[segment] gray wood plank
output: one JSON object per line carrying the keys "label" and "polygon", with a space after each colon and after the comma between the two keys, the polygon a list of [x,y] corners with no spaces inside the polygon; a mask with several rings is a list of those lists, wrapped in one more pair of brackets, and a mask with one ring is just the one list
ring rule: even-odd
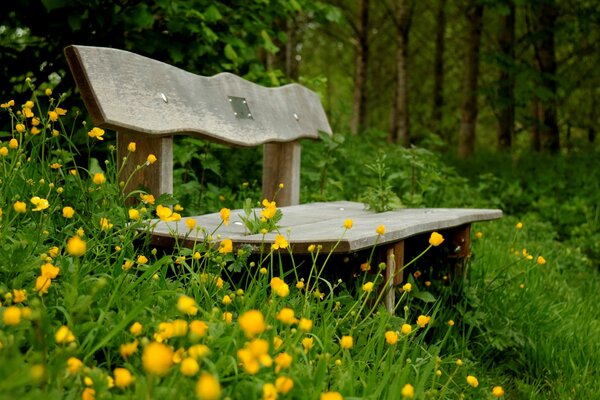
{"label": "gray wood plank", "polygon": [[[502,216],[502,211],[490,209],[465,209],[443,208],[404,209],[377,214],[366,210],[362,203],[339,201],[341,202],[315,203],[281,208],[283,215],[280,225],[280,232],[287,237],[295,254],[307,253],[307,247],[311,244],[321,244],[324,252],[332,250],[337,253],[348,253],[372,247],[377,241],[378,245],[394,243],[415,235],[454,227],[475,222],[497,219]],[[222,226],[217,232],[224,238],[230,238],[235,245],[250,244],[258,247],[262,242],[273,243],[276,233],[270,233],[266,235],[246,235],[239,216],[244,210],[232,210],[229,227]],[[153,230],[153,235],[166,237],[171,236],[171,232],[177,232],[176,237],[185,238],[188,232],[183,220],[178,223],[166,223],[155,220],[156,225]],[[221,221],[219,214],[215,213],[194,218],[199,226],[205,227],[209,233],[214,231]],[[381,224],[385,225],[386,232],[378,241],[375,229]],[[354,227],[344,233],[343,222],[350,217],[354,223]],[[197,240],[203,240],[203,234],[199,234]],[[194,234],[187,237],[194,238]]]}
{"label": "gray wood plank", "polygon": [[[107,48],[83,46],[68,46],[65,51],[69,65],[94,124],[121,132],[135,132],[158,136],[168,136],[176,134],[186,134],[224,143],[242,146],[254,146],[270,142],[285,142],[303,138],[317,138],[319,131],[331,134],[331,129],[317,93],[300,85],[292,84],[276,88],[266,88],[228,73],[223,73],[210,77],[199,76],[155,60],[122,50]],[[246,107],[250,114],[238,112]]]}

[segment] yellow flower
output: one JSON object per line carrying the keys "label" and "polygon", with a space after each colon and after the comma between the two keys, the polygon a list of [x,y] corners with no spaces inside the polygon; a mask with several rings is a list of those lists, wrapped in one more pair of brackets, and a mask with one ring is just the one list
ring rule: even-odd
{"label": "yellow flower", "polygon": [[250,339],[263,332],[266,328],[263,314],[257,310],[249,310],[239,316],[238,321],[240,327],[244,333],[246,337]]}
{"label": "yellow flower", "polygon": [[483,237],[483,233],[481,231],[477,231],[475,234],[475,235],[477,239],[481,239]]}
{"label": "yellow flower", "polygon": [[308,246],[308,251],[311,253],[313,253],[316,247],[316,245],[314,244],[312,244]]}
{"label": "yellow flower", "polygon": [[149,154],[147,157],[147,162],[150,166],[150,164],[154,164],[157,160],[157,157],[153,154]]}
{"label": "yellow flower", "polygon": [[287,248],[289,244],[285,237],[279,234],[277,235],[276,236],[275,241],[272,245],[272,249],[275,250],[283,249]]}
{"label": "yellow flower", "polygon": [[51,88],[47,88],[46,90],[45,88],[45,95],[47,96],[51,96],[52,94],[52,90]]}
{"label": "yellow flower", "polygon": [[35,286],[35,290],[39,295],[44,294],[48,292],[48,288],[50,287],[51,283],[51,279],[47,278],[43,276],[39,276],[36,280]]}
{"label": "yellow flower", "polygon": [[226,208],[222,208],[220,211],[220,216],[223,221],[223,223],[227,226],[229,225],[230,213],[230,209]]}
{"label": "yellow flower", "polygon": [[279,296],[282,297],[287,297],[289,294],[289,287],[282,279],[277,277],[273,277],[270,282],[271,289]]}
{"label": "yellow flower", "polygon": [[155,203],[155,199],[153,195],[149,194],[140,194],[140,197],[141,199],[144,203],[153,205]]}
{"label": "yellow flower", "polygon": [[106,182],[106,179],[103,173],[95,173],[92,180],[94,184],[99,185],[101,185]]}
{"label": "yellow flower", "polygon": [[19,144],[18,140],[14,138],[12,138],[9,142],[9,148],[14,150],[18,148]]}
{"label": "yellow flower", "polygon": [[412,285],[410,283],[406,283],[406,284],[402,286],[403,291],[408,292],[410,292],[412,289]]}
{"label": "yellow flower", "polygon": [[5,157],[7,156],[9,152],[7,147],[3,146],[4,147],[0,147],[0,156]]}
{"label": "yellow flower", "polygon": [[193,358],[189,357],[184,359],[183,359],[180,366],[180,370],[182,374],[189,377],[193,376],[197,374],[200,368],[198,362]]}
{"label": "yellow flower", "polygon": [[277,392],[282,394],[286,394],[292,389],[294,385],[294,381],[290,377],[281,376],[276,379],[275,384],[275,385]]}
{"label": "yellow flower", "polygon": [[431,317],[429,316],[420,315],[417,319],[417,324],[422,328],[424,328],[430,321]]}
{"label": "yellow flower", "polygon": [[37,126],[39,125],[41,121],[40,118],[36,117],[34,117],[33,119],[32,117],[31,123],[33,126]]}
{"label": "yellow flower", "polygon": [[397,343],[398,339],[398,335],[396,332],[392,331],[388,331],[386,332],[385,333],[385,338],[386,342],[390,345],[394,345]]}
{"label": "yellow flower", "polygon": [[149,260],[148,259],[147,257],[143,255],[139,255],[136,260],[138,264],[143,265],[147,264]]}
{"label": "yellow flower", "polygon": [[436,232],[432,232],[430,237],[429,242],[432,246],[439,246],[444,240],[443,236],[440,234]]}
{"label": "yellow flower", "polygon": [[379,225],[376,229],[376,233],[379,235],[383,235],[385,232],[385,226],[383,225]]}
{"label": "yellow flower", "polygon": [[460,367],[461,366],[463,365],[463,361],[459,358],[460,359],[457,359],[455,363],[456,363],[456,365]]}
{"label": "yellow flower", "polygon": [[27,298],[27,292],[24,290],[13,289],[13,302],[16,303],[20,303],[24,302]]}
{"label": "yellow flower", "polygon": [[196,315],[198,311],[198,306],[197,308],[196,302],[193,298],[183,295],[178,298],[177,307],[177,308],[181,313],[189,315]]}
{"label": "yellow flower", "polygon": [[353,337],[351,336],[342,336],[342,338],[340,340],[340,347],[343,349],[351,349],[353,346]]}
{"label": "yellow flower", "polygon": [[16,306],[9,306],[4,310],[3,317],[3,323],[8,326],[14,326],[19,325],[21,321],[21,317],[22,313],[20,308]]}
{"label": "yellow flower", "polygon": [[135,152],[136,150],[136,143],[134,142],[130,142],[127,147],[127,150],[130,152]]}
{"label": "yellow flower", "polygon": [[226,312],[228,311],[224,312],[223,311],[222,320],[227,324],[228,324],[232,323],[233,319],[233,314],[230,312]]}
{"label": "yellow flower", "polygon": [[25,213],[27,208],[26,204],[25,202],[17,201],[12,205],[16,213]]}
{"label": "yellow flower", "polygon": [[84,389],[82,393],[82,400],[95,400],[95,389],[88,387],[84,388]]}
{"label": "yellow flower", "polygon": [[48,117],[50,121],[54,122],[58,120],[58,114],[54,111],[48,111]]}
{"label": "yellow flower", "polygon": [[279,311],[276,318],[281,322],[286,325],[291,325],[299,321],[295,318],[295,314],[293,309],[285,307]]}
{"label": "yellow flower", "polygon": [[515,226],[516,229],[519,230],[523,228],[523,224],[522,222],[518,222]]}
{"label": "yellow flower", "polygon": [[128,358],[136,352],[138,347],[138,342],[139,341],[135,340],[133,342],[121,344],[119,347],[119,351],[121,355],[124,359]]}
{"label": "yellow flower", "polygon": [[95,139],[103,141],[103,136],[105,132],[103,129],[96,127],[93,128],[93,129],[88,132],[88,136],[92,138],[97,138]]}
{"label": "yellow flower", "polygon": [[31,203],[35,205],[35,208],[32,209],[32,211],[41,211],[46,209],[49,207],[49,203],[47,199],[44,199],[37,196],[33,196],[30,200]]}
{"label": "yellow flower", "polygon": [[343,400],[343,396],[338,392],[332,391],[328,392],[325,392],[320,394],[320,400]]}
{"label": "yellow flower", "polygon": [[41,274],[39,274],[45,278],[52,279],[56,278],[61,269],[55,266],[50,263],[46,263],[41,266]]}
{"label": "yellow flower", "polygon": [[492,395],[497,398],[499,398],[503,396],[504,395],[504,391],[502,387],[500,386],[494,386],[492,390]]}
{"label": "yellow flower", "polygon": [[468,375],[466,379],[467,383],[474,388],[478,387],[479,383],[476,377],[472,376],[473,375]]}
{"label": "yellow flower", "polygon": [[40,134],[42,132],[35,126],[31,128],[30,133],[35,136],[36,135]]}
{"label": "yellow flower", "polygon": [[210,349],[205,345],[201,344],[197,344],[190,347],[189,347],[187,352],[190,357],[192,357],[197,360],[201,359],[206,356],[210,354]]}
{"label": "yellow flower", "polygon": [[191,230],[196,226],[196,220],[192,218],[187,218],[185,221],[185,223],[188,229]]}
{"label": "yellow flower", "polygon": [[231,239],[225,239],[221,241],[219,245],[219,253],[223,254],[227,254],[232,252],[233,250],[233,244]]}
{"label": "yellow flower", "polygon": [[67,111],[68,110],[58,107],[57,108],[56,106],[55,111],[58,115],[62,116],[66,115]]}
{"label": "yellow flower", "polygon": [[67,361],[67,370],[70,375],[74,375],[78,373],[83,367],[83,362],[77,358],[73,357],[70,357]]}
{"label": "yellow flower", "polygon": [[547,262],[546,261],[543,256],[538,256],[536,261],[538,265],[543,265]]}
{"label": "yellow flower", "polygon": [[103,218],[100,219],[100,226],[102,231],[108,230],[112,228],[113,226],[113,224],[109,222],[109,220],[108,219],[103,217]]}
{"label": "yellow flower", "polygon": [[312,320],[305,318],[301,318],[299,322],[298,327],[302,332],[309,332],[312,330],[313,324]]}
{"label": "yellow flower", "polygon": [[141,334],[143,327],[140,323],[136,321],[131,325],[129,329],[130,333],[134,336],[137,336]]}
{"label": "yellow flower", "polygon": [[86,253],[87,247],[86,242],[81,239],[81,237],[76,235],[68,239],[67,244],[67,253],[75,257],[79,257]]}
{"label": "yellow flower", "polygon": [[409,324],[403,324],[401,328],[401,330],[402,334],[407,335],[411,333],[412,331],[412,326]]}
{"label": "yellow flower", "polygon": [[406,383],[402,389],[401,393],[404,398],[411,399],[414,397],[414,387],[410,384]]}
{"label": "yellow flower", "polygon": [[302,281],[298,281],[295,286],[298,290],[302,290],[305,286],[305,283]]}
{"label": "yellow flower", "polygon": [[307,338],[303,338],[301,342],[303,346],[305,353],[308,353],[313,346],[314,345],[314,341],[312,337],[305,337]]}
{"label": "yellow flower", "polygon": [[221,398],[221,388],[218,380],[211,374],[203,372],[200,377],[196,385],[195,390],[197,397],[201,400],[217,400]]}
{"label": "yellow flower", "polygon": [[277,210],[276,203],[275,201],[270,202],[266,199],[263,199],[262,204],[264,208],[261,212],[261,216],[267,219],[272,219],[275,215]]}
{"label": "yellow flower", "polygon": [[448,320],[447,324],[451,327],[455,325],[455,322],[452,320]]}
{"label": "yellow flower", "polygon": [[363,284],[362,288],[364,292],[369,293],[373,291],[374,283],[372,282],[365,282],[367,283]]}
{"label": "yellow flower", "polygon": [[189,325],[190,331],[190,335],[194,335],[198,337],[201,337],[205,335],[208,330],[208,326],[205,321],[196,320],[192,320]]}
{"label": "yellow flower", "polygon": [[181,220],[181,215],[172,211],[169,207],[161,206],[163,205],[158,205],[156,209],[156,214],[161,220],[166,222],[179,221]]}
{"label": "yellow flower", "polygon": [[2,103],[0,104],[0,108],[8,108],[14,106],[15,103],[14,100],[10,100],[6,103]]}
{"label": "yellow flower", "polygon": [[285,352],[281,352],[283,353],[278,354],[276,358],[275,359],[275,363],[276,367],[275,372],[278,373],[283,369],[288,368],[291,366],[293,360],[292,356]]}
{"label": "yellow flower", "polygon": [[167,374],[173,363],[173,350],[165,344],[156,342],[150,342],[144,349],[142,357],[142,362],[144,370],[151,375],[163,376]]}
{"label": "yellow flower", "polygon": [[343,225],[345,229],[351,229],[353,227],[353,223],[352,219],[346,219]]}
{"label": "yellow flower", "polygon": [[277,398],[277,390],[274,384],[270,383],[265,383],[262,388],[263,394],[262,399],[265,400],[276,400]]}
{"label": "yellow flower", "polygon": [[128,369],[124,368],[115,368],[113,372],[114,378],[114,384],[119,388],[123,389],[130,385],[134,382],[134,377]]}
{"label": "yellow flower", "polygon": [[75,337],[72,332],[67,326],[63,325],[56,331],[55,336],[55,340],[57,344],[67,344],[72,342],[75,341]]}
{"label": "yellow flower", "polygon": [[16,123],[15,128],[18,133],[22,133],[25,132],[26,128],[24,124],[17,124]]}

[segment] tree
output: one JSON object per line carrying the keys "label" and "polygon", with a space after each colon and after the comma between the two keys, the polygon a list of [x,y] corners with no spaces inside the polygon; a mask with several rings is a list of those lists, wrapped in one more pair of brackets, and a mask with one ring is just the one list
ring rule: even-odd
{"label": "tree", "polygon": [[409,67],[408,69],[409,57],[409,35],[415,3],[415,0],[398,0],[396,7],[395,12],[389,14],[393,16],[396,33],[396,43],[397,47],[395,60],[396,66],[395,93],[393,98],[390,129],[390,141],[409,147],[411,143],[408,87]]}
{"label": "tree", "polygon": [[461,110],[461,123],[459,135],[459,157],[464,158],[471,156],[474,152],[476,128],[476,124],[478,112],[478,99],[479,57],[481,37],[483,25],[483,18],[484,6],[475,0],[471,0],[467,6],[466,11],[466,15],[468,22],[468,28],[465,46],[466,48],[462,99]]}
{"label": "tree", "polygon": [[354,136],[365,127],[367,107],[367,93],[366,95],[369,52],[369,0],[359,0],[358,13],[358,24],[351,24],[356,36],[355,74],[354,81],[353,106],[353,112],[351,122],[351,131]]}
{"label": "tree", "polygon": [[500,150],[511,148],[514,133],[515,119],[515,107],[514,90],[515,80],[514,76],[515,62],[515,52],[514,48],[515,40],[515,22],[516,8],[513,0],[507,0],[505,4],[507,8],[505,15],[501,15],[501,29],[498,36],[500,51],[501,68],[498,81],[498,90],[499,106],[496,114],[498,122],[497,135],[497,145]]}
{"label": "tree", "polygon": [[445,136],[442,126],[442,122],[444,102],[444,63],[445,43],[446,21],[446,0],[439,0],[436,15],[435,53],[434,56],[434,75],[433,98],[433,104],[431,116],[432,122],[434,128],[443,139]]}

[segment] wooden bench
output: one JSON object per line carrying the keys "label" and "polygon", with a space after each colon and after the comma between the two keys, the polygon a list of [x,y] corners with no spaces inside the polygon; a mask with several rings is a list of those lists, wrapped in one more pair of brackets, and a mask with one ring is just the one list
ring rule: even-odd
{"label": "wooden bench", "polygon": [[[317,94],[302,86],[293,84],[277,88],[265,88],[228,73],[222,73],[212,77],[199,76],[158,61],[117,49],[69,45],[65,50],[68,62],[85,104],[95,125],[117,131],[117,149],[119,162],[127,153],[127,143],[136,142],[138,150],[130,154],[122,176],[127,176],[153,152],[159,160],[136,174],[126,190],[143,187],[155,196],[173,191],[172,150],[174,135],[190,135],[234,146],[263,146],[263,197],[272,200],[280,182],[286,185],[277,198],[278,206],[282,206],[283,217],[279,224],[282,233],[287,235],[294,254],[306,254],[310,244],[323,245],[322,251],[349,254],[372,248],[375,244],[386,261],[386,306],[391,310],[395,301],[393,286],[403,282],[402,269],[405,251],[405,241],[417,235],[438,231],[445,236],[447,245],[457,257],[466,257],[470,250],[470,223],[501,218],[501,210],[473,209],[405,209],[377,214],[366,210],[363,204],[347,201],[299,205],[301,148],[299,140],[304,138],[317,139],[320,131],[331,135],[331,129]],[[221,237],[232,239],[234,246],[249,244],[258,248],[263,241],[274,242],[275,233],[247,235],[239,216],[244,214],[243,210],[231,210],[231,224],[220,228]],[[184,222],[158,222],[153,233],[156,244],[173,239],[172,233],[190,243],[203,239],[198,231],[189,232]],[[222,222],[219,213],[195,217],[197,223],[211,231]],[[353,219],[354,227],[340,240],[344,219]],[[380,238],[374,229],[382,223],[386,233]]]}

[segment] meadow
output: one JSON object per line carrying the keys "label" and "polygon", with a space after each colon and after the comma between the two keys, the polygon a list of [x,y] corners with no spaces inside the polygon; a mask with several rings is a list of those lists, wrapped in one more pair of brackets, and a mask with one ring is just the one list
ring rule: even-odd
{"label": "meadow", "polygon": [[[351,281],[335,279],[335,269],[344,268],[315,244],[304,275],[283,266],[283,255],[293,258],[284,233],[256,259],[243,248],[235,250],[217,229],[191,248],[156,249],[147,242],[147,218],[183,219],[196,212],[220,212],[225,225],[231,209],[238,208],[250,197],[266,220],[277,214],[270,202],[263,204],[253,176],[241,177],[239,171],[253,171],[252,151],[229,165],[238,172],[227,173],[223,146],[193,142],[198,152],[185,158],[190,148],[175,150],[176,194],[157,198],[140,191],[123,193],[127,179],[118,172],[110,133],[82,122],[85,117],[66,119],[74,113],[46,84],[36,87],[28,80],[29,92],[17,99],[1,99],[0,117],[13,128],[0,136],[0,398],[80,399],[142,398],[257,399],[593,399],[600,391],[600,277],[599,172],[594,151],[555,156],[482,154],[466,162],[448,159],[421,148],[383,148],[375,133],[368,141],[338,136],[305,146],[303,177],[303,201],[338,199],[361,200],[373,208],[433,206],[502,208],[504,219],[474,226],[472,251],[464,281],[429,280],[427,254],[411,263],[419,266],[398,289],[396,313],[391,315],[375,301],[381,278],[375,265]],[[422,245],[432,251],[444,242],[424,237]],[[196,157],[203,170],[194,175],[190,159]],[[340,238],[352,225],[352,220],[340,225]],[[151,153],[139,170],[156,161]],[[189,221],[189,230],[203,230]],[[322,159],[323,148],[332,156]],[[127,151],[137,151],[133,141]]]}

